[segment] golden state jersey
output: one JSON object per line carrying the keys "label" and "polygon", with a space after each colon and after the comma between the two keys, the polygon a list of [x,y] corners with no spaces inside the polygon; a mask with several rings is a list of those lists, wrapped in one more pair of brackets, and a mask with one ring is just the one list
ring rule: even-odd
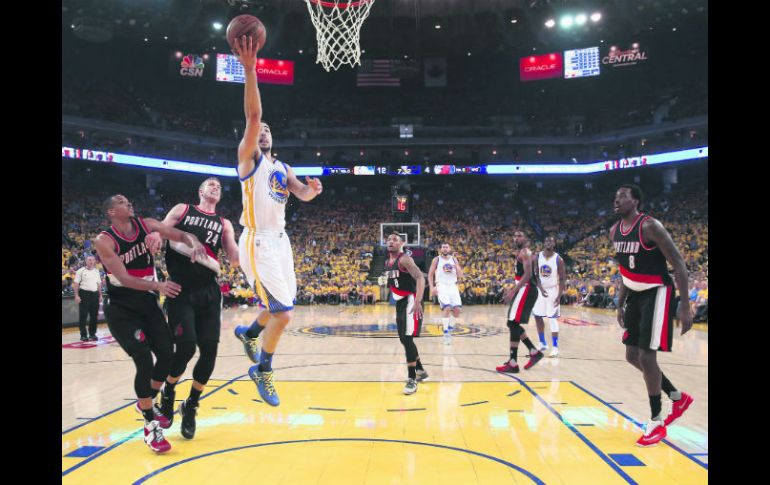
{"label": "golden state jersey", "polygon": [[288,166],[279,160],[271,161],[261,154],[250,174],[243,178],[239,177],[242,193],[243,211],[239,223],[246,229],[254,231],[283,231],[285,224],[285,212],[286,204],[289,198],[288,179]]}

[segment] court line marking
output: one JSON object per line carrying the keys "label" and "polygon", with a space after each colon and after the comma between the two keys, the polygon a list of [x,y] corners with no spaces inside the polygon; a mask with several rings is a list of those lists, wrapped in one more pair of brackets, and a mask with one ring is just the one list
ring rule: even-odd
{"label": "court line marking", "polygon": [[[630,417],[581,386],[573,381],[568,381],[592,397],[630,421],[641,429],[644,429],[644,425]],[[695,463],[708,470],[708,465],[694,458],[691,454],[686,452],[666,439],[663,439],[662,442],[668,445],[673,449],[677,451]]]}
{"label": "court line marking", "polygon": [[346,412],[346,409],[336,408],[331,408],[313,407],[309,407],[306,409],[313,410],[329,411],[342,412]]}
{"label": "court line marking", "polygon": [[[86,425],[90,422],[101,418],[132,405],[129,403],[102,414],[94,418],[75,418],[78,419],[90,419],[91,421],[79,424],[66,430],[62,431],[62,436],[67,433]],[[190,378],[179,380],[178,384],[191,380]],[[137,401],[136,397],[129,400],[132,402],[136,402]],[[216,380],[215,378],[210,380]],[[124,400],[128,400],[126,397]]]}
{"label": "court line marking", "polygon": [[461,407],[479,405],[477,404],[489,403],[488,399],[484,401],[474,402],[472,403],[460,404]]}
{"label": "court line marking", "polygon": [[[502,374],[519,382],[537,399],[571,431],[580,439],[606,463],[630,484],[636,485],[637,483],[628,475],[613,461],[576,428],[572,424],[565,421],[557,410],[553,408],[537,393],[524,381],[512,375]],[[488,371],[492,373],[497,371]]]}
{"label": "court line marking", "polygon": [[[62,472],[62,477],[63,477],[97,458],[105,454],[120,445],[130,440],[144,430],[143,427],[108,447],[103,449],[70,468]],[[242,376],[239,376],[213,389],[209,392],[198,399],[201,400],[222,389]],[[127,405],[120,408],[122,409],[129,405]],[[106,414],[111,414],[113,411]]]}
{"label": "court line marking", "polygon": [[254,448],[266,446],[314,442],[327,442],[344,441],[400,443],[433,447],[447,449],[474,455],[491,460],[516,470],[528,477],[533,482],[538,485],[545,485],[545,483],[531,472],[514,464],[493,456],[471,450],[443,445],[438,444],[403,440],[395,440],[375,438],[324,438],[322,439],[298,440],[255,444],[243,446],[211,452],[185,459],[162,468],[142,477],[133,483],[133,485],[139,485],[167,470],[197,459],[205,458],[213,455],[250,448]]}

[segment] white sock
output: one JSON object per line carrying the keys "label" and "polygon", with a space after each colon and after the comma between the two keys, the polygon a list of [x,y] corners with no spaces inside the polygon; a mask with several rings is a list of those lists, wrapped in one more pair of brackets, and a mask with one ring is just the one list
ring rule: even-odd
{"label": "white sock", "polygon": [[448,317],[443,317],[442,319],[443,329],[446,334],[449,330],[450,326],[450,318]]}
{"label": "white sock", "polygon": [[450,315],[449,320],[449,328],[450,330],[454,328],[456,321],[455,317],[452,315]]}

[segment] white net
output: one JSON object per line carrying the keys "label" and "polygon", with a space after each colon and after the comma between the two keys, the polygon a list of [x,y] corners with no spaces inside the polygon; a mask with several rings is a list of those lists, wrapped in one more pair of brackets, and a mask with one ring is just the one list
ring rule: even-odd
{"label": "white net", "polygon": [[317,32],[317,56],[316,63],[320,63],[328,73],[331,69],[337,70],[342,64],[348,64],[352,67],[360,64],[360,32],[362,24],[367,17],[375,0],[344,1],[334,0],[305,0],[314,26]]}

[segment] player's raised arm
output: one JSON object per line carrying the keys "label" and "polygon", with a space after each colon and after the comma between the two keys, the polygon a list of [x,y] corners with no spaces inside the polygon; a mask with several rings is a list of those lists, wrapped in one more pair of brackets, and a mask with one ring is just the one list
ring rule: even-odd
{"label": "player's raised arm", "polygon": [[286,165],[287,169],[288,187],[291,193],[301,200],[306,202],[311,200],[320,195],[323,189],[321,181],[317,178],[305,177],[307,185],[300,182],[296,176],[294,171],[290,166]]}
{"label": "player's raised arm", "polygon": [[238,177],[245,177],[253,170],[255,162],[254,155],[258,147],[258,141],[261,125],[262,108],[256,73],[256,63],[257,45],[255,40],[250,37],[243,36],[240,40],[236,40],[234,51],[244,68],[245,76],[244,99],[244,108],[246,124],[243,136],[238,149]]}

